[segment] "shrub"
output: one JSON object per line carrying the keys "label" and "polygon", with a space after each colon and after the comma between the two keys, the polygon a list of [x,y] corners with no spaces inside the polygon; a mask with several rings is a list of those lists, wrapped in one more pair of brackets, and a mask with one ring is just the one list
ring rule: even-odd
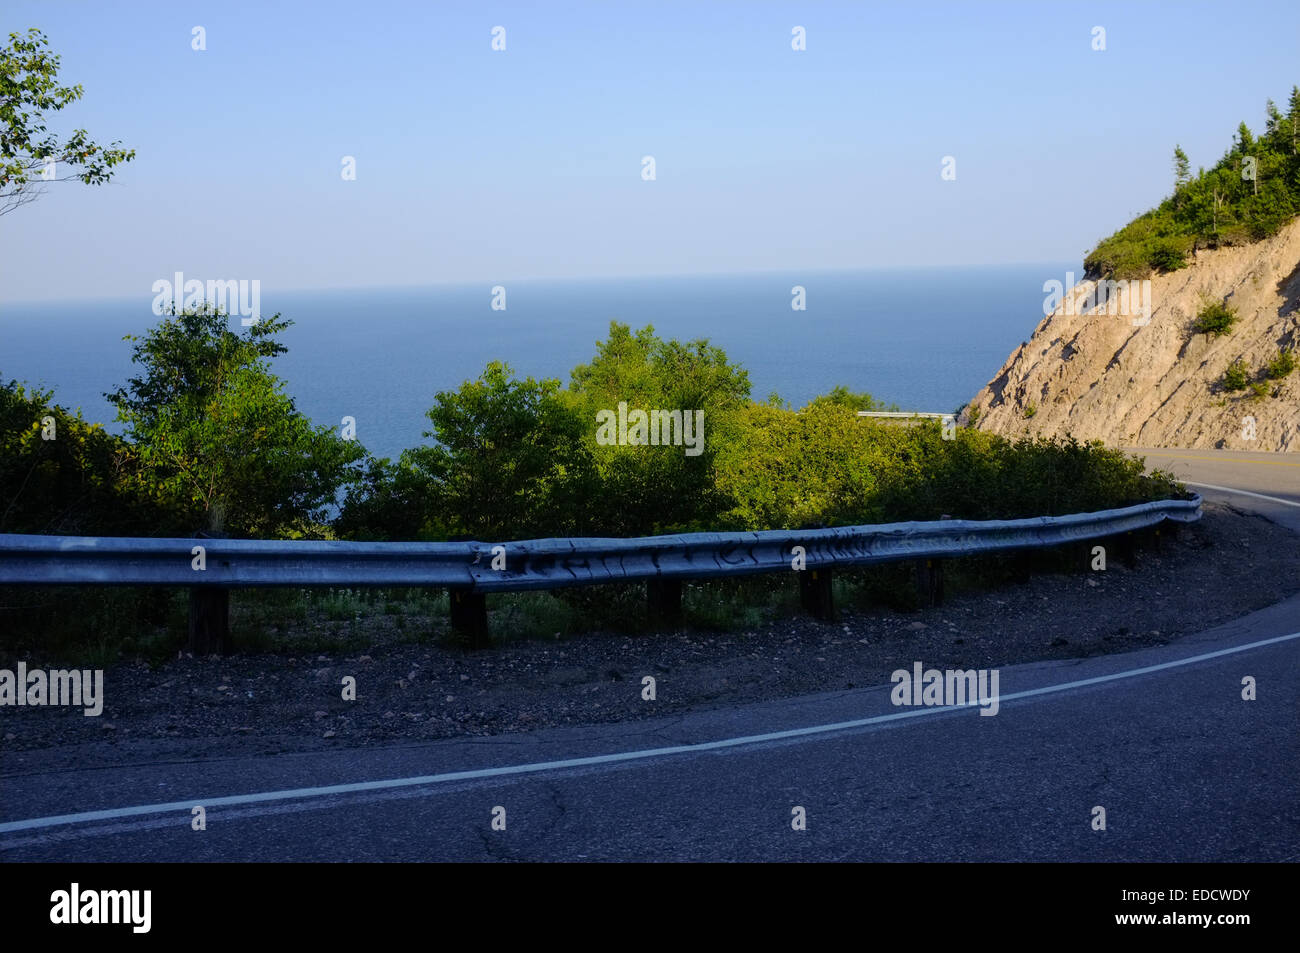
{"label": "shrub", "polygon": [[1250,388],[1253,393],[1252,400],[1261,400],[1268,396],[1272,386],[1266,381],[1255,381],[1250,384]]}
{"label": "shrub", "polygon": [[1198,312],[1193,327],[1193,332],[1197,334],[1207,334],[1216,336],[1229,333],[1236,322],[1238,317],[1235,308],[1222,302],[1205,301]]}
{"label": "shrub", "polygon": [[1031,403],[1026,406],[1024,413],[1025,420],[1032,418],[1036,415],[1037,409],[1036,404]]}
{"label": "shrub", "polygon": [[1223,388],[1231,393],[1245,389],[1248,383],[1248,368],[1242,360],[1238,359],[1232,363],[1223,375],[1222,382]]}
{"label": "shrub", "polygon": [[1289,375],[1296,366],[1292,348],[1284,348],[1265,365],[1265,376],[1271,380],[1279,380]]}

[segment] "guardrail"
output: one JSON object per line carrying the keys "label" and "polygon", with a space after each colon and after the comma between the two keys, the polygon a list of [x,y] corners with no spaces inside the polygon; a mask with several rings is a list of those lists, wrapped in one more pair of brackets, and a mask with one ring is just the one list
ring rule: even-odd
{"label": "guardrail", "polygon": [[911,522],[788,531],[698,533],[636,538],[568,538],[505,542],[391,543],[81,537],[0,534],[0,585],[110,585],[183,586],[191,588],[190,643],[199,650],[228,647],[227,604],[229,589],[259,587],[366,586],[448,588],[452,595],[452,624],[478,645],[487,642],[485,594],[618,582],[647,581],[652,615],[670,623],[680,617],[680,583],[686,579],[788,571],[800,572],[804,606],[821,619],[834,616],[829,577],[833,569],[909,560],[918,562],[918,578],[930,601],[942,598],[938,559],[1056,546],[1104,537],[1125,537],[1169,523],[1188,523],[1200,518],[1201,497],[1184,500],[1163,500],[1099,512],[1012,520]]}
{"label": "guardrail", "polygon": [[955,417],[955,414],[947,413],[909,412],[880,412],[858,411],[856,416],[875,418],[898,419],[914,418],[933,419],[944,419]]}

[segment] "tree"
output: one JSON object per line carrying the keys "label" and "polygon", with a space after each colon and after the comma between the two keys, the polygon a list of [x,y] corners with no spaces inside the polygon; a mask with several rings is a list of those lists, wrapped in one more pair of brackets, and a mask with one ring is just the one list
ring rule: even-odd
{"label": "tree", "polygon": [[1293,85],[1290,99],[1288,116],[1290,120],[1292,152],[1300,155],[1300,86]]}
{"label": "tree", "polygon": [[[716,449],[726,441],[736,413],[749,401],[749,373],[728,361],[726,353],[703,338],[685,342],[658,339],[651,325],[634,332],[627,325],[612,321],[607,340],[597,343],[597,353],[591,363],[574,368],[568,394],[590,436],[601,492],[589,507],[605,533],[627,536],[677,531],[710,526],[719,508],[713,471]],[[599,422],[626,413],[628,442],[602,439]],[[632,414],[639,411],[649,416],[649,427],[640,435],[633,430]]]}
{"label": "tree", "polygon": [[151,522],[152,515],[138,512],[134,501],[123,490],[127,451],[120,439],[53,402],[53,392],[37,388],[30,390],[13,380],[0,384],[0,532],[70,535],[132,535]]}
{"label": "tree", "polygon": [[1277,135],[1283,118],[1274,101],[1270,97],[1266,103],[1266,136],[1270,138]]}
{"label": "tree", "polygon": [[355,468],[365,449],[325,428],[315,428],[283,391],[283,382],[270,373],[267,359],[286,350],[273,337],[292,324],[277,314],[236,334],[229,330],[229,317],[208,305],[169,315],[143,338],[127,336],[134,344],[132,361],[144,367],[144,373],[105,397],[116,407],[136,459],[132,476],[139,490],[173,513],[184,526],[217,534],[264,536],[305,533],[324,520],[340,488],[360,478]]}
{"label": "tree", "polygon": [[[105,149],[90,140],[85,129],[76,129],[62,144],[56,135],[46,133],[45,113],[59,111],[83,96],[83,86],[60,87],[56,78],[60,60],[43,49],[49,44],[43,33],[33,27],[24,34],[9,33],[9,46],[0,49],[0,215],[39,198],[41,182],[75,179],[89,185],[99,185],[111,180],[113,167],[134,158],[136,151],[123,149],[117,140]],[[59,179],[53,162],[81,170]]]}
{"label": "tree", "polygon": [[[559,380],[516,379],[507,363],[491,362],[476,381],[467,381],[456,391],[439,392],[428,414],[434,428],[424,436],[437,438],[436,445],[405,451],[399,469],[377,474],[380,484],[392,482],[394,490],[416,512],[437,522],[431,529],[444,535],[464,535],[487,541],[580,533],[585,525],[586,502],[590,494],[590,432],[561,397]],[[423,493],[411,491],[411,472],[424,477]],[[374,498],[380,510],[384,501],[382,496]]]}
{"label": "tree", "polygon": [[1243,120],[1239,125],[1236,137],[1236,150],[1238,154],[1244,156],[1249,154],[1255,142],[1254,138],[1246,123]]}
{"label": "tree", "polygon": [[1175,191],[1187,185],[1191,181],[1189,161],[1186,153],[1182,150],[1180,145],[1176,145],[1174,153],[1175,185]]}

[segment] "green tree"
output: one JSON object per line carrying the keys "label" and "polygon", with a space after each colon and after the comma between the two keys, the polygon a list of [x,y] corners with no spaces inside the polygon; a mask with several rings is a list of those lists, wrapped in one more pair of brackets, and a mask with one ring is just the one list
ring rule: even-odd
{"label": "green tree", "polygon": [[326,517],[341,488],[358,478],[355,466],[365,453],[357,442],[344,440],[328,428],[317,428],[296,409],[281,380],[270,372],[268,358],[286,350],[274,337],[292,324],[278,315],[259,321],[239,334],[229,330],[229,317],[207,305],[177,314],[175,310],[143,338],[133,336],[133,362],[142,365],[145,371],[106,397],[116,408],[136,459],[132,475],[138,489],[177,516],[177,532],[202,528],[212,533],[260,537],[312,533]]}
{"label": "green tree", "polygon": [[[136,151],[123,149],[117,140],[105,148],[91,141],[85,129],[77,129],[61,143],[55,134],[47,134],[46,113],[60,111],[83,96],[83,86],[60,87],[57,78],[60,58],[47,52],[48,39],[34,27],[24,34],[10,32],[8,46],[0,48],[0,215],[39,198],[42,181],[63,181],[74,179],[93,186],[110,181],[113,167],[134,158]],[[56,165],[52,179],[45,177],[48,159],[78,171],[59,179]]]}
{"label": "green tree", "polygon": [[81,416],[53,403],[51,390],[28,389],[15,381],[0,384],[0,532],[70,535],[133,535],[149,523],[149,515],[140,511],[139,502],[126,491],[124,478],[129,462],[128,449],[120,439],[107,433],[100,425],[86,422]]}
{"label": "green tree", "polygon": [[[726,441],[736,413],[749,402],[749,373],[728,361],[726,353],[703,338],[684,343],[657,338],[651,325],[633,333],[627,325],[612,321],[607,339],[598,343],[594,360],[573,370],[569,398],[587,429],[600,486],[600,494],[591,501],[592,514],[605,533],[628,536],[711,526],[721,504],[715,491],[714,460],[717,448]],[[682,421],[700,422],[700,428],[691,432],[696,444],[689,454],[684,444],[649,445],[597,442],[599,421],[609,415],[639,411],[680,412]]]}
{"label": "green tree", "polygon": [[1243,156],[1249,155],[1256,141],[1244,120],[1239,125],[1236,135],[1235,149],[1238,155]]}
{"label": "green tree", "polygon": [[1174,153],[1175,187],[1176,191],[1189,184],[1191,180],[1189,159],[1184,151],[1182,150],[1180,145],[1176,145]]}
{"label": "green tree", "polygon": [[483,541],[581,533],[587,522],[585,500],[590,490],[590,435],[560,393],[559,380],[516,379],[507,363],[491,362],[477,380],[465,382],[458,390],[439,392],[428,414],[434,428],[424,436],[436,438],[436,445],[406,451],[397,472],[397,506],[423,521],[425,530],[441,535],[467,535]]}
{"label": "green tree", "polygon": [[1290,130],[1290,141],[1293,154],[1300,154],[1300,86],[1293,85],[1289,105],[1288,115]]}

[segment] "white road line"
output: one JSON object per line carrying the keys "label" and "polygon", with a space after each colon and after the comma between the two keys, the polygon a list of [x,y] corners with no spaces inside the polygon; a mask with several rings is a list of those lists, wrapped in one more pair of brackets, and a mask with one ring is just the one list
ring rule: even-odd
{"label": "white road line", "polygon": [[1247,496],[1278,503],[1289,506],[1300,508],[1300,503],[1276,497],[1233,488],[1187,481],[1180,481],[1187,485],[1192,486],[1211,489]]}
{"label": "white road line", "polygon": [[[977,706],[977,701],[961,706],[928,707],[848,721],[698,743],[553,761],[377,781],[370,781],[211,798],[198,797],[187,800],[61,815],[0,823],[0,834],[57,826],[176,811],[189,815],[195,804],[207,808],[302,798],[310,798],[465,780],[492,778],[709,751],[823,734]],[[1186,658],[1119,672],[1000,696],[999,703],[1065,691],[1074,688],[1110,682],[1183,666],[1300,638],[1297,632]]]}

